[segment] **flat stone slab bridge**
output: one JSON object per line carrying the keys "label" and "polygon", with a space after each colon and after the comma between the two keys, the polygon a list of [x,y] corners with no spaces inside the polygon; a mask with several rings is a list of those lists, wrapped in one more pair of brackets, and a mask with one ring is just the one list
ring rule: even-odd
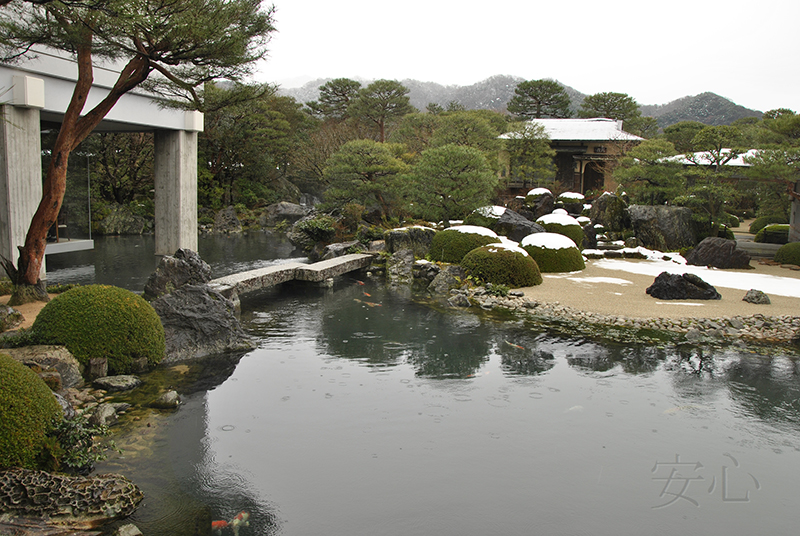
{"label": "flat stone slab bridge", "polygon": [[294,280],[321,283],[340,275],[367,267],[371,264],[374,256],[369,254],[350,254],[311,264],[292,262],[229,275],[210,281],[209,285],[234,302],[238,310],[240,296],[249,292],[256,291]]}

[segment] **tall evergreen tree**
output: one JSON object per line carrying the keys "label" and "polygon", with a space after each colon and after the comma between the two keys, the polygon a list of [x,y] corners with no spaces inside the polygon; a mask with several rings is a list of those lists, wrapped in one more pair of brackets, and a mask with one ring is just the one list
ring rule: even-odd
{"label": "tall evergreen tree", "polygon": [[507,108],[509,112],[522,119],[557,118],[566,118],[571,117],[570,107],[571,101],[563,86],[554,80],[536,80],[520,82],[515,89],[515,94],[509,101]]}
{"label": "tall evergreen tree", "polygon": [[359,91],[358,96],[350,105],[348,109],[349,115],[357,119],[372,123],[378,130],[378,141],[384,142],[386,138],[386,131],[387,125],[397,121],[405,115],[417,111],[411,104],[408,95],[409,89],[396,81],[388,80],[377,80]]}

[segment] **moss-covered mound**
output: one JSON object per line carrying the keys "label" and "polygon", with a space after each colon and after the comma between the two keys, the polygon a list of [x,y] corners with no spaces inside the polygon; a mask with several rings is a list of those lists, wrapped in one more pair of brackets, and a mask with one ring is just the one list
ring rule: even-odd
{"label": "moss-covered mound", "polygon": [[543,281],[539,268],[534,260],[521,248],[500,244],[492,244],[474,249],[467,254],[461,262],[461,266],[471,275],[485,282],[515,288],[538,285]]}
{"label": "moss-covered mound", "polygon": [[478,226],[462,225],[440,231],[433,237],[428,255],[431,260],[437,262],[460,263],[466,254],[476,248],[498,241],[498,236],[488,228]]}
{"label": "moss-covered mound", "polygon": [[43,442],[47,433],[51,430],[55,420],[61,417],[61,408],[50,390],[39,376],[28,368],[5,354],[0,354],[0,468],[17,466],[29,468],[36,468],[36,459],[42,449]]}
{"label": "moss-covered mound", "polygon": [[541,272],[549,273],[560,272],[573,272],[585,269],[585,262],[580,251],[571,239],[563,235],[555,233],[536,233],[527,236],[521,241],[520,245],[536,262]]}
{"label": "moss-covered mound", "polygon": [[42,344],[63,344],[85,366],[91,358],[107,358],[109,374],[123,374],[131,372],[134,361],[145,357],[150,367],[160,362],[165,352],[165,339],[164,330],[158,315],[150,304],[134,293],[117,287],[101,285],[90,285],[74,288],[56,297],[41,310],[32,327],[33,337]]}
{"label": "moss-covered mound", "polygon": [[759,230],[754,238],[754,242],[777,244],[786,244],[788,241],[788,236],[790,228],[790,224],[771,224]]}
{"label": "moss-covered mound", "polygon": [[496,206],[485,206],[475,210],[466,217],[463,221],[464,225],[478,226],[482,227],[491,228],[496,224],[506,211],[506,207]]}
{"label": "moss-covered mound", "polygon": [[781,246],[776,252],[774,256],[774,261],[783,264],[791,264],[800,266],[800,242],[793,242]]}
{"label": "moss-covered mound", "polygon": [[574,218],[566,214],[554,213],[540,217],[536,222],[544,227],[547,232],[556,233],[569,237],[575,243],[578,248],[582,246],[584,235],[583,229],[578,221]]}
{"label": "moss-covered mound", "polygon": [[749,227],[749,231],[751,234],[755,234],[765,227],[770,224],[784,224],[788,223],[788,218],[782,214],[772,214],[770,215],[761,216],[752,221]]}

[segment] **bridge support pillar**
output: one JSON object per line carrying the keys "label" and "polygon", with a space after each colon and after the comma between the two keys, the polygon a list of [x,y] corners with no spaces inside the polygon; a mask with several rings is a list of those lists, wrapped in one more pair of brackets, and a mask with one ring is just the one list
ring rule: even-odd
{"label": "bridge support pillar", "polygon": [[[187,131],[156,131],[155,136],[155,255],[173,255],[177,249],[185,248],[197,251],[198,246],[197,223],[197,132],[202,129],[202,114],[187,111]],[[196,121],[199,114],[199,125]]]}
{"label": "bridge support pillar", "polygon": [[796,242],[800,241],[800,181],[797,181],[794,186],[793,191],[795,195],[792,198],[790,217],[790,228],[788,242]]}
{"label": "bridge support pillar", "polygon": [[[40,112],[38,106],[30,107],[7,105],[0,105],[0,255],[16,263],[19,255],[17,247],[24,245],[26,234],[32,218],[37,209],[42,197],[42,185]],[[45,264],[43,260],[40,278],[45,279]]]}

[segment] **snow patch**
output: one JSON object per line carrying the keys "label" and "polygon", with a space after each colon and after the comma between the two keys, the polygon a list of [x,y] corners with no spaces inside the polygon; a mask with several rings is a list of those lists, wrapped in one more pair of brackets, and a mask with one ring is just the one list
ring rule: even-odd
{"label": "snow patch", "polygon": [[529,191],[527,195],[530,196],[537,196],[549,194],[552,195],[552,193],[549,189],[538,187],[540,188],[535,188]]}
{"label": "snow patch", "polygon": [[585,195],[575,192],[565,192],[559,195],[559,199],[565,199],[572,200],[581,201],[585,199]]}
{"label": "snow patch", "polygon": [[484,217],[491,218],[499,219],[506,212],[506,208],[501,206],[485,206],[475,210],[478,214]]}
{"label": "snow patch", "polygon": [[543,233],[535,233],[528,235],[522,239],[520,245],[524,247],[529,246],[538,247],[546,249],[555,250],[573,248],[577,248],[577,247],[573,240],[568,237],[561,234],[555,233],[541,232]]}
{"label": "snow patch", "polygon": [[550,214],[545,215],[536,220],[536,223],[543,224],[559,224],[563,226],[568,226],[573,225],[580,226],[579,222],[573,217],[566,214],[558,214],[554,212]]}
{"label": "snow patch", "polygon": [[467,225],[461,225],[459,226],[455,226],[445,229],[463,233],[474,234],[496,238],[498,235],[493,231],[487,228],[479,226]]}

